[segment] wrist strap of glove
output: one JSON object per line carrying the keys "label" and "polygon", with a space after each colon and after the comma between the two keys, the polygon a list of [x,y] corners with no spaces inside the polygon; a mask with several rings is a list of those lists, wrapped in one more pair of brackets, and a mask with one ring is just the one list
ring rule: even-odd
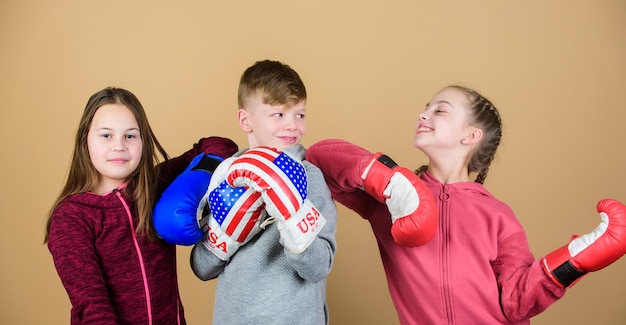
{"label": "wrist strap of glove", "polygon": [[224,159],[218,156],[210,155],[203,155],[200,161],[194,166],[189,170],[205,170],[210,172],[214,172],[215,170],[220,164]]}
{"label": "wrist strap of glove", "polygon": [[542,264],[544,271],[553,282],[558,286],[562,288],[568,288],[574,285],[579,280],[589,272],[579,271],[571,262],[571,257],[568,250],[568,244],[546,255],[543,259]]}
{"label": "wrist strap of glove", "polygon": [[386,197],[384,193],[394,172],[393,170],[397,165],[393,159],[379,152],[373,156],[361,175],[361,179],[363,180],[363,190],[381,203],[385,202]]}
{"label": "wrist strap of glove", "polygon": [[585,275],[588,273],[586,272],[582,272],[578,270],[568,261],[553,270],[553,275],[565,288],[569,288]]}

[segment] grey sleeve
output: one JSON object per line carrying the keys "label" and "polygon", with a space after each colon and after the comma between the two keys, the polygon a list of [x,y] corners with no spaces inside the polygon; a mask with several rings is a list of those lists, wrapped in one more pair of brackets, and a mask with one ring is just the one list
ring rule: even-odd
{"label": "grey sleeve", "polygon": [[204,281],[210,280],[216,278],[224,269],[226,262],[222,260],[208,250],[202,243],[194,244],[194,246],[192,250],[190,259],[191,267],[195,275],[200,279]]}
{"label": "grey sleeve", "polygon": [[305,251],[300,254],[290,253],[286,248],[284,251],[290,264],[298,273],[303,279],[315,282],[325,279],[331,271],[336,250],[336,241],[335,237],[337,221],[337,210],[329,189],[320,170],[309,162],[303,161],[307,173],[308,185],[308,198],[315,207],[319,210],[326,221],[318,236]]}

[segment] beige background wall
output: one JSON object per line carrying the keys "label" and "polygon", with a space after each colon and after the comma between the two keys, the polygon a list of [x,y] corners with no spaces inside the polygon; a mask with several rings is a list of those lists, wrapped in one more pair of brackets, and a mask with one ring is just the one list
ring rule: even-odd
{"label": "beige background wall", "polygon": [[[373,151],[383,150],[402,164],[415,169],[426,160],[412,145],[412,131],[418,113],[436,90],[452,82],[472,86],[492,100],[501,111],[505,124],[503,143],[485,186],[512,207],[527,231],[533,252],[539,257],[566,243],[572,233],[589,233],[600,221],[594,207],[599,198],[614,197],[626,202],[624,136],[626,68],[626,3],[620,0],[578,1],[362,1],[83,1],[0,0],[0,150],[0,207],[0,324],[68,324],[70,305],[42,239],[46,214],[64,182],[78,120],[89,95],[110,84],[134,91],[147,109],[153,128],[170,154],[178,155],[201,136],[225,135],[245,147],[245,139],[236,122],[236,86],[241,72],[256,60],[271,58],[290,64],[300,73],[309,90],[307,146],[322,138],[337,137],[353,141]],[[327,290],[332,324],[397,324],[374,241],[367,223],[343,207],[339,207],[338,252]],[[578,283],[564,298],[533,320],[533,324],[625,324],[626,258]],[[202,282],[193,276],[188,265],[188,247],[178,249],[181,288],[189,324],[209,324],[215,282]]]}

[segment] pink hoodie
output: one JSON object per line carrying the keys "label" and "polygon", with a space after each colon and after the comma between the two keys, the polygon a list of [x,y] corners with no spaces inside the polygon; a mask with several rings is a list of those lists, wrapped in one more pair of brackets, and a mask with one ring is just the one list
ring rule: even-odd
{"label": "pink hoodie", "polygon": [[529,318],[541,312],[564,295],[565,290],[558,287],[550,280],[530,251],[525,232],[509,207],[494,197],[479,183],[467,182],[443,184],[426,172],[421,178],[434,195],[439,211],[439,225],[434,239],[420,247],[403,247],[396,244],[391,235],[391,218],[386,206],[359,189],[363,183],[358,173],[373,154],[356,146],[335,147],[326,143],[309,147],[306,158],[320,168],[324,174],[334,199],[369,221],[377,241],[391,296],[401,323],[405,325],[420,324],[530,324]]}

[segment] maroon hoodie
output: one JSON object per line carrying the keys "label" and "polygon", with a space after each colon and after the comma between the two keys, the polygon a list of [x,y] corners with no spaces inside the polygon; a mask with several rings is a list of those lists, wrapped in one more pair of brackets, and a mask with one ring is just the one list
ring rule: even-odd
{"label": "maroon hoodie", "polygon": [[[135,235],[138,219],[135,203],[129,188],[121,188],[102,196],[87,192],[69,196],[59,203],[52,214],[48,242],[48,247],[52,255],[56,269],[72,303],[71,324],[186,324],[183,307],[179,295],[176,268],[176,247],[161,240],[149,241],[144,237]],[[160,192],[181,172],[196,155],[203,152],[228,157],[237,152],[237,144],[226,138],[211,137],[202,139],[190,150],[180,156],[162,164],[161,177],[158,187]]]}

